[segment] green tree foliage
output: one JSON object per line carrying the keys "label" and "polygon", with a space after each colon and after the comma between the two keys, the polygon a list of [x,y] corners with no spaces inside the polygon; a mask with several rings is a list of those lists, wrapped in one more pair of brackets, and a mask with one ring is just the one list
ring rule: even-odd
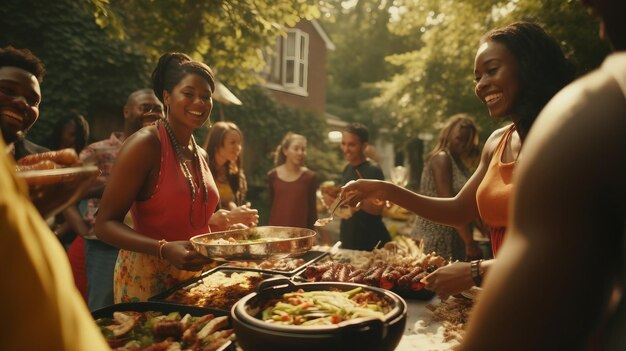
{"label": "green tree foliage", "polygon": [[329,89],[327,95],[327,101],[328,111],[347,121],[356,121],[364,123],[374,132],[377,126],[386,124],[383,116],[366,104],[368,100],[376,96],[378,92],[374,88],[373,83],[387,79],[393,72],[394,67],[385,61],[385,57],[392,53],[406,50],[408,39],[391,34],[388,27],[392,2],[384,0],[358,0],[353,7],[345,8],[341,7],[342,1],[337,1],[336,8],[332,18],[325,23],[336,45],[337,49],[330,54],[329,71]]}
{"label": "green tree foliage", "polygon": [[459,112],[467,112],[475,116],[482,127],[483,138],[493,130],[496,122],[490,120],[484,107],[473,94],[473,62],[480,36],[490,29],[519,20],[529,20],[539,23],[549,33],[558,39],[569,58],[577,65],[581,73],[597,66],[608,51],[606,46],[597,42],[597,24],[587,15],[578,1],[566,0],[541,1],[537,0],[513,0],[509,1],[487,0],[399,0],[395,3],[402,9],[399,19],[390,23],[391,31],[397,35],[422,38],[414,50],[388,56],[386,60],[399,68],[399,73],[378,83],[379,95],[371,101],[374,106],[388,111],[389,127],[399,136],[407,140],[423,131],[433,131],[439,127],[441,122],[449,116]]}
{"label": "green tree foliage", "polygon": [[165,51],[180,51],[188,53],[198,59],[202,59],[218,72],[218,77],[232,86],[243,88],[260,82],[259,76],[251,73],[260,71],[264,65],[262,51],[271,44],[275,37],[284,33],[285,26],[294,26],[301,18],[312,19],[320,15],[319,7],[324,5],[324,1],[304,0],[213,0],[209,1],[151,0],[90,0],[94,6],[97,22],[114,36],[127,41],[128,45],[145,54],[152,61]]}
{"label": "green tree foliage", "polygon": [[71,0],[41,1],[33,0],[5,0],[0,8],[0,22],[2,26],[0,33],[0,46],[12,45],[18,48],[28,48],[44,61],[47,71],[42,88],[43,101],[40,110],[40,118],[29,134],[29,138],[46,146],[48,136],[54,122],[70,109],[76,110],[85,115],[91,123],[97,115],[119,120],[118,126],[123,124],[121,109],[129,92],[147,84],[147,69],[145,60],[140,53],[128,51],[126,45],[122,41],[110,39],[94,22],[92,9],[79,2]]}

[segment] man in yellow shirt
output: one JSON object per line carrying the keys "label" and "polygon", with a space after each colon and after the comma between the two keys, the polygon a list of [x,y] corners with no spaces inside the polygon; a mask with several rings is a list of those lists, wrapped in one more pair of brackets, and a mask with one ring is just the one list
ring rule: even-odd
{"label": "man in yellow shirt", "polygon": [[[4,283],[0,292],[2,324],[0,331],[0,350],[110,350],[75,286],[66,254],[61,245],[29,200],[26,185],[14,175],[15,164],[7,156],[8,150],[4,140],[0,138],[0,276]],[[27,111],[37,117],[40,98],[39,82],[42,77],[28,69],[29,65],[20,64],[39,60],[26,50],[16,50],[11,48],[12,64],[6,64],[2,59],[6,49],[0,49],[0,86],[13,87],[0,91],[0,115],[10,117],[19,115],[19,111]],[[22,106],[19,110],[13,106]]]}

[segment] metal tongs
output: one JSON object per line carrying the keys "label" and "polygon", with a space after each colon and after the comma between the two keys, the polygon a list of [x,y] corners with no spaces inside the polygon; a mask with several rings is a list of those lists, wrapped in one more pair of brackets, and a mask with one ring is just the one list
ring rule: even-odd
{"label": "metal tongs", "polygon": [[321,227],[325,226],[331,222],[334,218],[334,214],[336,210],[346,203],[351,199],[351,197],[347,198],[343,198],[343,190],[342,190],[332,203],[329,208],[329,217],[321,218],[317,220],[313,225],[317,227]]}

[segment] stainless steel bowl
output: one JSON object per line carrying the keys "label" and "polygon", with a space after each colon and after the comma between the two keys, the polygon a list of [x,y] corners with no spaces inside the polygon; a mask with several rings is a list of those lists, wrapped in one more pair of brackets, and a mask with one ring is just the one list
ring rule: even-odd
{"label": "stainless steel bowl", "polygon": [[[262,226],[250,228],[209,233],[192,237],[190,240],[195,249],[204,256],[221,261],[252,260],[261,260],[273,258],[277,258],[292,257],[300,255],[310,250],[313,244],[316,232],[312,230],[303,228],[271,226]],[[213,244],[209,242],[216,239],[224,239],[228,240],[230,238],[237,240],[262,240],[259,242],[239,243],[229,244]]]}

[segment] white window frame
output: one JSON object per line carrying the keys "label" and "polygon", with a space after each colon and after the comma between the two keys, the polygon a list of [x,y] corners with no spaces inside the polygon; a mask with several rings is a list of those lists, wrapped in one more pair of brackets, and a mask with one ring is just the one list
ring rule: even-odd
{"label": "white window frame", "polygon": [[[309,34],[296,28],[287,29],[287,37],[280,38],[282,46],[280,53],[281,79],[280,84],[268,80],[267,87],[272,89],[303,96],[308,96],[308,79],[309,57]],[[290,72],[294,82],[287,82],[288,62],[294,62]],[[288,42],[289,38],[289,34],[293,35],[294,41],[293,52],[289,52]]]}

